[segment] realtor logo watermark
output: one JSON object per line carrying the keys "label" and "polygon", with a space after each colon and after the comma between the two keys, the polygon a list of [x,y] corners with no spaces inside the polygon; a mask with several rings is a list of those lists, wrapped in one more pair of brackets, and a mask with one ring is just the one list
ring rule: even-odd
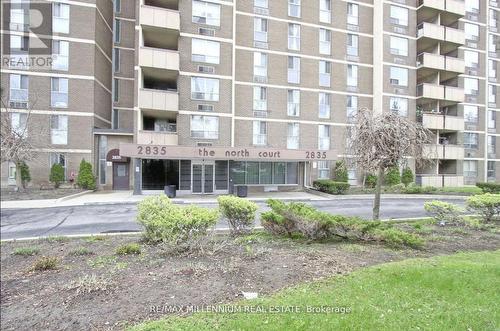
{"label": "realtor logo watermark", "polygon": [[51,2],[39,1],[2,1],[2,7],[3,23],[2,30],[10,32],[2,34],[2,56],[1,61],[3,69],[26,69],[30,68],[43,69],[51,69],[53,65],[57,60],[57,55],[54,55],[52,44],[53,20],[53,5]]}

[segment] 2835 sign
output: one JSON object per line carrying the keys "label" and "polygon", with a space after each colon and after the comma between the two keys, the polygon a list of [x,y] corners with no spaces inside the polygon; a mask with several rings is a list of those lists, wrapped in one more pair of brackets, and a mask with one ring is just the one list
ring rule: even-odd
{"label": "2835 sign", "polygon": [[137,146],[137,151],[139,155],[166,155],[167,150],[165,146],[161,147],[157,146],[145,146],[147,147],[141,146]]}
{"label": "2835 sign", "polygon": [[327,158],[327,154],[326,152],[312,151],[307,151],[306,154],[306,159],[325,159]]}

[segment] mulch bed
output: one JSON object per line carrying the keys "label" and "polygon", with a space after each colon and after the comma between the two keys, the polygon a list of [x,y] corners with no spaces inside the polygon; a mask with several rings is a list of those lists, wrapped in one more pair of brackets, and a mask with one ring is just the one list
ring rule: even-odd
{"label": "mulch bed", "polygon": [[[237,240],[225,237],[226,246],[215,254],[167,255],[160,247],[141,244],[142,251],[140,255],[119,256],[114,253],[119,245],[140,241],[140,237],[128,236],[108,236],[102,240],[74,239],[63,241],[57,238],[27,242],[3,242],[1,246],[1,324],[3,330],[90,330],[120,330],[144,320],[161,318],[163,314],[151,311],[153,306],[177,305],[203,305],[227,303],[242,299],[242,292],[258,292],[259,296],[272,293],[289,286],[338,274],[345,274],[362,267],[414,257],[426,257],[463,251],[494,250],[500,248],[500,235],[497,228],[482,231],[459,227],[443,227],[427,226],[428,232],[422,235],[428,240],[423,250],[393,250],[377,244],[355,244],[343,242],[308,243],[302,240],[274,239],[261,235],[254,235]],[[106,282],[107,288],[84,294],[77,292],[73,285],[84,275],[93,275]],[[58,257],[59,268],[49,271],[30,271],[31,265],[42,256]],[[23,256],[11,254],[17,247],[39,247],[39,254],[32,256]],[[93,254],[75,257],[74,252],[82,247],[87,248]]]}
{"label": "mulch bed", "polygon": [[50,189],[45,189],[41,190],[37,188],[29,188],[22,192],[20,191],[17,192],[12,190],[2,190],[0,195],[1,197],[1,201],[7,201],[28,200],[51,199],[57,199],[84,191],[85,190],[79,189],[68,188]]}

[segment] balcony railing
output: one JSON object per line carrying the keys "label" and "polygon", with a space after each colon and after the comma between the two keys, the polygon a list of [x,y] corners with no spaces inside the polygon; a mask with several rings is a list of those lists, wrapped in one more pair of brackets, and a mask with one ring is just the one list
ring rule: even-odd
{"label": "balcony railing", "polygon": [[164,49],[145,47],[141,47],[139,53],[139,65],[145,67],[151,67],[161,69],[179,71],[179,53],[176,51]]}
{"label": "balcony railing", "polygon": [[178,145],[178,136],[176,132],[160,131],[152,131],[142,130],[138,132],[137,139],[137,143],[140,144],[165,145]]}
{"label": "balcony railing", "polygon": [[170,111],[179,111],[179,99],[178,92],[174,90],[172,91],[167,90],[145,89],[144,88],[139,90],[139,107],[143,109],[148,109]]}
{"label": "balcony railing", "polygon": [[140,21],[141,25],[144,25],[173,30],[180,30],[180,16],[178,11],[174,10],[166,9],[152,6],[142,5],[140,9]]}
{"label": "balcony railing", "polygon": [[416,183],[422,186],[445,187],[459,187],[464,185],[464,181],[463,176],[456,175],[450,174],[444,175],[442,174],[438,175],[422,174],[416,174]]}

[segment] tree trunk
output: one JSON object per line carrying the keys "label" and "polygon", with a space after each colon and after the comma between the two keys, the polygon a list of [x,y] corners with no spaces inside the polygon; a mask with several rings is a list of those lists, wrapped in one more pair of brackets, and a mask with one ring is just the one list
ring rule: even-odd
{"label": "tree trunk", "polygon": [[375,192],[375,197],[373,205],[373,220],[379,220],[380,216],[380,204],[381,194],[383,179],[384,171],[382,167],[380,167],[378,171],[378,175],[377,180]]}
{"label": "tree trunk", "polygon": [[21,173],[21,163],[17,162],[19,163],[16,163],[16,187],[17,191],[22,192],[24,191],[24,187],[22,182]]}

